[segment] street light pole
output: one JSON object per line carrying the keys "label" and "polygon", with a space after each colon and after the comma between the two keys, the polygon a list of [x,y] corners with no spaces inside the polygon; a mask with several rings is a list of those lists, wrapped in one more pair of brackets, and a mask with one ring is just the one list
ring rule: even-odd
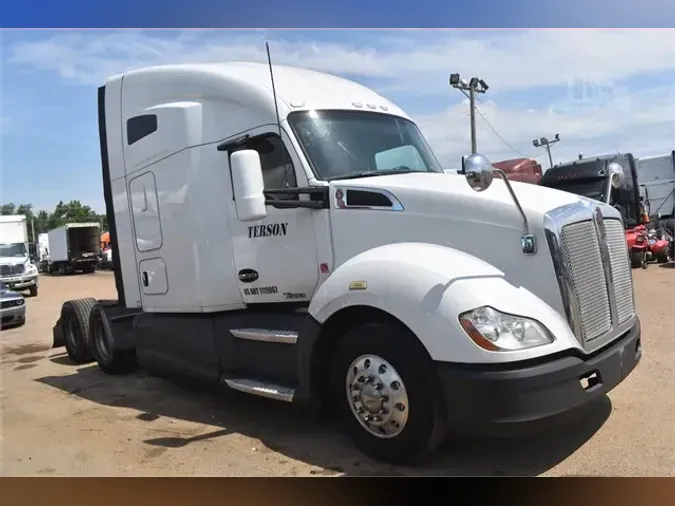
{"label": "street light pole", "polygon": [[549,140],[547,137],[542,137],[539,139],[534,139],[532,144],[536,147],[544,147],[547,151],[550,163],[550,167],[553,167],[553,163],[551,151],[551,145],[556,143],[560,141],[560,137],[557,133],[554,138]]}
{"label": "street light pole", "polygon": [[477,152],[476,128],[475,113],[475,103],[476,93],[485,93],[489,87],[482,79],[475,77],[471,78],[468,84],[465,80],[461,79],[458,73],[450,74],[449,84],[450,82],[451,87],[458,89],[466,96],[468,96],[470,104],[470,118],[471,140],[471,153],[473,154]]}

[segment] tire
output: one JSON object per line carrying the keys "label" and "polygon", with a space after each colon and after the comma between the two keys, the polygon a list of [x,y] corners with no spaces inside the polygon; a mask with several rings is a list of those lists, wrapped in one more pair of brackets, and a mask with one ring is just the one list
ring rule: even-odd
{"label": "tire", "polygon": [[657,258],[658,263],[668,263],[671,261],[672,257],[670,249],[670,247],[667,247],[664,252],[660,254]]}
{"label": "tire", "polygon": [[[370,323],[358,327],[345,334],[338,344],[331,367],[330,388],[330,398],[345,431],[360,450],[369,457],[392,464],[413,464],[426,460],[447,436],[447,423],[446,406],[435,375],[432,361],[414,335],[400,325],[393,323]],[[354,360],[367,355],[385,360],[387,368],[393,367],[393,372],[388,368],[386,375],[376,374],[376,381],[384,383],[391,382],[380,391],[391,395],[386,407],[387,412],[382,416],[387,423],[382,423],[380,431],[385,427],[395,432],[387,437],[378,437],[365,428],[366,422],[361,423],[352,409],[352,396],[348,392],[349,376]],[[397,395],[401,401],[400,392],[405,392],[403,409],[398,409]],[[369,411],[364,411],[365,403],[361,405],[363,413],[377,415],[371,410],[377,410],[378,406],[371,405]],[[397,376],[400,380],[398,391],[393,380]],[[405,412],[408,419],[401,419]],[[397,418],[402,421],[396,427]]]}
{"label": "tire", "polygon": [[138,369],[138,364],[136,358],[135,350],[115,350],[114,345],[114,334],[107,316],[102,305],[98,303],[91,311],[89,317],[89,326],[92,354],[101,369],[107,374],[115,375],[129,373]]}
{"label": "tire", "polygon": [[31,297],[36,297],[38,294],[38,286],[36,285],[29,287],[29,293]]}
{"label": "tire", "polygon": [[63,330],[66,350],[69,357],[75,364],[85,364],[93,361],[89,337],[89,319],[91,310],[97,303],[96,299],[90,298],[67,301],[63,304],[61,316],[61,323]]}

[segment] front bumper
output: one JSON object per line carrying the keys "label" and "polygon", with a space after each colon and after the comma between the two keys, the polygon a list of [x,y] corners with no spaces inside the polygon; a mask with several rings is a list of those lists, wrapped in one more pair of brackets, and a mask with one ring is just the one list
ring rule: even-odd
{"label": "front bumper", "polygon": [[38,285],[38,274],[34,274],[30,275],[24,275],[8,277],[0,278],[0,280],[4,283],[11,289],[23,289]]}
{"label": "front bumper", "polygon": [[559,355],[546,361],[530,361],[516,365],[506,365],[496,369],[478,365],[468,366],[455,364],[437,363],[437,374],[442,386],[451,423],[472,432],[498,432],[505,427],[526,424],[545,426],[547,421],[554,422],[561,414],[574,412],[613,389],[631,373],[642,357],[640,320],[636,318],[636,323],[628,332],[607,347],[587,357],[576,355]]}
{"label": "front bumper", "polygon": [[9,308],[4,308],[0,309],[0,326],[3,327],[13,325],[21,324],[25,322],[26,305],[25,303],[22,305]]}

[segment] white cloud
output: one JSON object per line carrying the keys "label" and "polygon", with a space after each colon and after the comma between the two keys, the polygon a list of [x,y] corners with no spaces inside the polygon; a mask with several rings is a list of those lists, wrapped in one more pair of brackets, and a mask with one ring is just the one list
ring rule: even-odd
{"label": "white cloud", "polygon": [[[66,82],[90,86],[101,84],[107,76],[133,68],[156,64],[203,61],[244,60],[265,61],[264,39],[271,39],[275,62],[308,67],[370,81],[379,92],[435,101],[442,95],[445,105],[462,97],[448,88],[447,77],[451,71],[480,76],[492,86],[479,108],[487,120],[514,149],[529,155],[537,154],[547,167],[546,155],[532,146],[532,138],[560,133],[562,141],[553,147],[556,160],[575,158],[578,152],[598,154],[619,150],[643,154],[663,152],[675,148],[675,91],[670,88],[650,88],[651,81],[666,72],[675,73],[675,30],[553,30],[511,31],[372,32],[351,37],[362,42],[350,44],[350,31],[343,32],[345,43],[301,39],[303,35],[277,31],[211,31],[157,32],[134,31],[59,33],[36,42],[16,44],[6,50],[5,62],[11,66],[58,73]],[[457,159],[469,149],[468,105],[460,103],[443,112],[417,118],[443,162]],[[520,156],[496,135],[479,116],[477,121],[479,149],[496,159]],[[542,104],[541,88],[555,86],[563,100]],[[631,90],[621,87],[622,80],[641,77],[642,88]],[[522,92],[517,106],[507,101],[502,92]]]}
{"label": "white cloud", "polygon": [[[544,150],[533,146],[532,140],[544,136],[550,137],[559,132],[561,141],[552,146],[554,163],[574,159],[581,153],[588,155],[600,155],[618,151],[631,152],[637,156],[663,153],[675,149],[675,88],[659,88],[647,93],[623,96],[619,99],[598,105],[588,104],[580,111],[573,107],[565,108],[561,107],[559,112],[548,109],[526,111],[500,106],[491,100],[477,106],[487,121],[477,115],[477,136],[478,150],[494,160],[520,157],[519,151],[525,155],[538,158],[543,167],[549,167],[548,156]],[[442,161],[448,163],[459,163],[459,156],[470,149],[468,103],[461,103],[442,113],[416,118],[421,128]],[[499,134],[503,140],[488,126],[488,122]]]}
{"label": "white cloud", "polygon": [[[539,30],[508,32],[476,31],[472,32],[440,31],[436,37],[423,36],[416,45],[415,32],[374,32],[371,45],[312,41],[290,41],[285,31],[210,31],[140,32],[135,31],[59,33],[41,41],[15,45],[9,49],[9,61],[59,72],[66,79],[81,83],[98,84],[108,75],[140,66],[172,62],[239,60],[265,61],[264,36],[269,35],[274,44],[274,59],[281,63],[304,66],[330,72],[387,79],[396,87],[426,91],[447,89],[447,77],[450,71],[478,74],[499,91],[565,84],[574,79],[597,82],[610,82],[640,74],[675,69],[675,30]],[[349,40],[349,31],[344,31],[345,42]]]}

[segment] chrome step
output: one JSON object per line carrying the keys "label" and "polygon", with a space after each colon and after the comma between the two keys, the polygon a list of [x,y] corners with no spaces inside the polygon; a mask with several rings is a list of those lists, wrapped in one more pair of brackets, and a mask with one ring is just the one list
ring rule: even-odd
{"label": "chrome step", "polygon": [[274,343],[295,344],[298,338],[298,333],[294,331],[275,330],[256,328],[245,328],[241,329],[231,329],[230,332],[235,338],[242,339]]}
{"label": "chrome step", "polygon": [[224,378],[223,381],[228,387],[241,392],[268,398],[285,402],[292,402],[295,393],[295,389],[262,381],[243,378]]}

